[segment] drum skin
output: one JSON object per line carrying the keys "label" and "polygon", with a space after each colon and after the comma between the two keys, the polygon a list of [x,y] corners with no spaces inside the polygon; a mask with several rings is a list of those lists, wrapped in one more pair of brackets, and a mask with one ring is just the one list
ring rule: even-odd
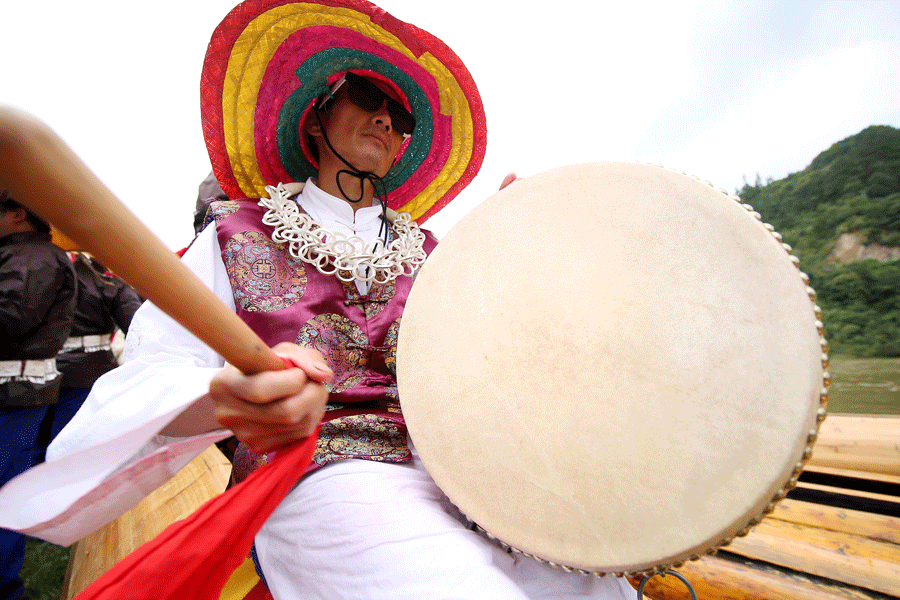
{"label": "drum skin", "polygon": [[557,168],[516,182],[487,199],[450,230],[418,273],[400,328],[397,363],[400,400],[414,445],[437,484],[466,516],[503,543],[539,559],[586,572],[638,573],[663,568],[714,550],[759,520],[796,481],[824,414],[824,341],[808,285],[786,248],[747,206],[695,179],[657,166],[627,163],[590,163]]}

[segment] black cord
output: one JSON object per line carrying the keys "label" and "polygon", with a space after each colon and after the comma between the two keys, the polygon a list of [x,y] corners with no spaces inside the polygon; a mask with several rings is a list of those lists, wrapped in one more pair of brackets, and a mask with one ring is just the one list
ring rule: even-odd
{"label": "black cord", "polygon": [[[359,170],[346,160],[333,146],[329,140],[318,109],[313,108],[324,139],[328,147],[349,169],[340,169],[336,175],[336,184],[339,191],[346,200],[353,204],[361,202],[364,196],[364,189],[365,181],[369,181],[373,188],[374,195],[378,198],[382,209],[381,214],[381,224],[378,235],[383,237],[386,249],[389,242],[389,224],[387,218],[387,194],[386,185],[381,177],[372,172]],[[346,174],[360,179],[360,196],[354,200],[350,198],[341,185],[341,174]]]}

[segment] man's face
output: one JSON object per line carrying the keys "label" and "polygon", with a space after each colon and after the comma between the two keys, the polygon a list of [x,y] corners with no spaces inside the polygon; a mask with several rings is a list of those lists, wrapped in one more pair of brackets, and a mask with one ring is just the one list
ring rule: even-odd
{"label": "man's face", "polygon": [[[386,176],[394,162],[404,139],[392,124],[385,100],[377,110],[370,111],[360,107],[348,98],[346,86],[342,86],[336,93],[334,102],[322,116],[322,121],[329,139],[334,149],[357,169],[374,173],[381,177]],[[326,165],[327,161],[336,161],[339,169],[345,166],[325,145],[320,145],[320,168]],[[390,86],[374,79],[368,79],[387,94],[398,100]]]}

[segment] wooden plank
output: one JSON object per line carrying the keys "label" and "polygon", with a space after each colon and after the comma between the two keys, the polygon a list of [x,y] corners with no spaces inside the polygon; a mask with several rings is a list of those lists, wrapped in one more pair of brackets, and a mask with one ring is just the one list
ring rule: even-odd
{"label": "wooden plank", "polygon": [[900,596],[900,546],[842,532],[825,530],[772,519],[763,521],[744,538],[736,538],[733,543],[723,550],[797,571],[838,581],[895,596]]}
{"label": "wooden plank", "polygon": [[[699,600],[885,600],[882,594],[786,570],[767,564],[720,552],[713,556],[705,556],[698,560],[687,563],[677,570],[691,583]],[[662,577],[657,576],[650,580],[644,590],[644,597],[649,600],[690,600],[690,595],[683,583],[672,576]],[[639,582],[632,579],[632,584],[637,586]]]}
{"label": "wooden plank", "polygon": [[843,487],[810,483],[800,481],[797,486],[798,489],[806,489],[819,491],[834,494],[840,494],[857,497],[864,500],[874,500],[887,503],[896,503],[900,511],[900,498],[892,495],[870,492]]}
{"label": "wooden plank", "polygon": [[777,504],[773,512],[765,520],[780,520],[813,527],[856,535],[874,540],[900,545],[900,518],[868,513],[854,510],[788,499],[786,499]]}
{"label": "wooden plank", "polygon": [[862,435],[871,436],[882,438],[896,435],[900,416],[894,415],[865,415],[842,413],[829,413],[819,430],[828,437],[858,438]]}
{"label": "wooden plank", "polygon": [[72,550],[66,576],[62,599],[71,600],[96,579],[132,551],[154,537],[174,521],[185,518],[206,501],[224,491],[227,484],[231,465],[215,446],[210,446],[172,478],[149,495],[130,511],[77,543]]}
{"label": "wooden plank", "polygon": [[837,468],[818,465],[807,464],[803,471],[811,473],[838,477],[858,479],[881,483],[886,483],[892,485],[900,485],[900,475],[894,475],[869,471],[863,471]]}
{"label": "wooden plank", "polygon": [[814,446],[810,461],[811,465],[862,471],[876,472],[900,476],[900,417],[887,416],[829,415],[821,425],[818,440]]}

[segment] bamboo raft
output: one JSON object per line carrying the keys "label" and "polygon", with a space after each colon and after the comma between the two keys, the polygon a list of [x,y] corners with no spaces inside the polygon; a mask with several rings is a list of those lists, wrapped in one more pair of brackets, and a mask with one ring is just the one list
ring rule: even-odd
{"label": "bamboo raft", "polygon": [[[691,582],[699,600],[882,600],[900,597],[900,417],[880,416],[829,415],[823,424],[811,458],[796,488],[748,535],[710,555],[683,565],[678,571]],[[213,445],[123,517],[78,542],[72,551],[62,599],[69,600],[131,551],[153,537],[173,521],[184,518],[204,502],[225,489],[231,465]],[[654,577],[643,590],[648,600],[690,600],[685,586],[673,576]],[[227,598],[242,598],[241,593]]]}

